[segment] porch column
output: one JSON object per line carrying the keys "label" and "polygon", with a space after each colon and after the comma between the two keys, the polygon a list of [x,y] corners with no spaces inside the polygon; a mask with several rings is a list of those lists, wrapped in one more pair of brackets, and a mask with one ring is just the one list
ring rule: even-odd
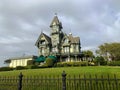
{"label": "porch column", "polygon": [[70,56],[69,54],[68,56],[68,61],[70,62],[71,61]]}
{"label": "porch column", "polygon": [[60,62],[62,62],[61,55],[60,57]]}
{"label": "porch column", "polygon": [[68,61],[71,62],[70,53],[70,47],[69,45],[69,50],[68,57]]}
{"label": "porch column", "polygon": [[77,61],[77,55],[75,55],[75,61]]}

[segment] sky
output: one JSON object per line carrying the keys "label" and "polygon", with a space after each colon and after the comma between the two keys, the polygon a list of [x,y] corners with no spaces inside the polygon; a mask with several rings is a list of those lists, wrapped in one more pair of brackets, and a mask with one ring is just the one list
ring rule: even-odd
{"label": "sky", "polygon": [[120,0],[0,0],[0,67],[2,66],[6,66],[6,64],[4,64],[4,60],[5,60],[12,57],[19,57],[25,55],[38,55],[38,50],[36,46],[35,48],[35,43],[39,36],[41,32],[41,31],[47,34],[48,35],[50,35],[50,24],[53,18],[55,13],[57,13],[57,15],[63,26],[63,30],[62,31],[68,34],[71,32],[74,36],[78,36],[80,37],[82,50],[90,50],[95,51],[98,47],[100,45],[106,43],[116,42],[120,42],[120,37],[119,39],[120,33]]}

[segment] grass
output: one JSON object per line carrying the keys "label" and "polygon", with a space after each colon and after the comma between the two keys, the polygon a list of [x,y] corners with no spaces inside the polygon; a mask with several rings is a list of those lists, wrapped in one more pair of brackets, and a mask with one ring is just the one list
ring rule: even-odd
{"label": "grass", "polygon": [[[62,90],[62,86],[61,79],[62,81],[61,75],[64,70],[66,72],[68,77],[67,78],[67,90],[89,90],[91,84],[91,90],[120,90],[115,88],[120,88],[120,86],[118,86],[117,87],[118,83],[120,85],[120,81],[119,80],[117,85],[116,82],[116,78],[113,82],[112,80],[109,84],[108,80],[104,81],[105,82],[101,81],[100,80],[97,84],[96,81],[92,81],[92,84],[90,80],[88,81],[83,80],[85,81],[76,80],[75,82],[74,78],[78,78],[77,76],[80,75],[82,77],[84,77],[84,74],[87,75],[89,79],[89,77],[90,73],[92,77],[95,77],[96,74],[99,77],[101,77],[102,74],[105,78],[109,73],[111,79],[112,77],[113,79],[114,74],[116,74],[118,79],[120,76],[120,67],[101,66],[88,66],[84,67],[69,67],[53,68],[35,69],[20,70],[8,71],[0,72],[0,77],[2,76],[4,77],[0,79],[0,90],[10,90],[11,87],[11,90],[17,90],[18,80],[16,81],[14,77],[15,75],[18,79],[18,75],[22,72],[24,76],[30,76],[23,79],[23,90]],[[69,74],[70,76],[73,78],[69,80]],[[61,77],[57,77],[58,74]],[[13,76],[13,78],[12,78],[8,76]],[[40,79],[41,77],[42,76],[43,76],[42,79]],[[73,77],[74,75],[77,77]],[[36,77],[36,76],[40,76],[40,77]],[[47,76],[49,77],[46,77]],[[9,78],[6,78],[7,77]],[[53,79],[50,79],[51,78]]]}
{"label": "grass", "polygon": [[69,75],[73,76],[74,75],[80,75],[78,74],[83,75],[85,74],[86,75],[92,74],[90,75],[96,75],[94,74],[99,75],[108,75],[106,74],[112,75],[116,74],[119,78],[120,76],[120,67],[116,67],[104,66],[88,66],[86,67],[67,67],[53,68],[35,69],[20,70],[16,70],[10,71],[0,72],[0,76],[18,76],[20,72],[22,72],[24,76],[32,76],[36,75],[41,76],[50,76],[51,74],[51,76],[55,75],[53,76],[61,75],[64,70],[67,74],[67,76]]}

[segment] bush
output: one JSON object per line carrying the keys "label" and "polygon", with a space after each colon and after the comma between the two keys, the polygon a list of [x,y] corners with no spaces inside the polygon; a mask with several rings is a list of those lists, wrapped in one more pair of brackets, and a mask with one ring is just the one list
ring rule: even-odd
{"label": "bush", "polygon": [[112,61],[107,63],[109,64],[107,65],[112,66],[120,66],[120,61]]}
{"label": "bush", "polygon": [[49,66],[46,66],[45,64],[40,66],[35,65],[31,65],[24,67],[27,69],[34,69],[43,68],[47,68]]}
{"label": "bush", "polygon": [[29,65],[24,68],[29,69],[35,69],[40,68],[38,66],[34,65]]}
{"label": "bush", "polygon": [[63,63],[63,67],[67,67],[71,65],[67,63]]}
{"label": "bush", "polygon": [[36,66],[40,65],[40,62],[34,62],[35,67]]}
{"label": "bush", "polygon": [[88,66],[88,62],[86,61],[82,61],[80,64],[80,66]]}
{"label": "bush", "polygon": [[88,66],[88,62],[86,61],[82,61],[80,62],[58,62],[56,65],[56,67],[68,67],[75,66],[73,67],[82,66]]}
{"label": "bush", "polygon": [[27,65],[33,65],[34,63],[34,61],[33,60],[29,60],[28,62],[27,60]]}
{"label": "bush", "polygon": [[38,66],[34,65],[30,67],[32,68],[30,69],[35,69],[40,68]]}
{"label": "bush", "polygon": [[63,64],[60,62],[59,62],[54,65],[57,67],[63,67]]}
{"label": "bush", "polygon": [[46,58],[46,63],[44,64],[48,67],[50,67],[54,66],[54,62],[53,59],[49,58]]}
{"label": "bush", "polygon": [[70,67],[72,65],[71,62],[58,62],[56,65],[56,67]]}
{"label": "bush", "polygon": [[7,67],[2,67],[1,66],[0,71],[9,71],[13,70],[13,68]]}
{"label": "bush", "polygon": [[95,66],[95,63],[93,62],[88,62],[88,66]]}
{"label": "bush", "polygon": [[22,66],[18,66],[17,65],[16,70],[19,70],[26,69],[26,68]]}
{"label": "bush", "polygon": [[105,59],[101,56],[97,56],[95,59],[94,63],[97,65],[107,65],[107,61],[105,61]]}
{"label": "bush", "polygon": [[45,64],[44,64],[40,66],[38,67],[40,68],[47,68],[49,67]]}

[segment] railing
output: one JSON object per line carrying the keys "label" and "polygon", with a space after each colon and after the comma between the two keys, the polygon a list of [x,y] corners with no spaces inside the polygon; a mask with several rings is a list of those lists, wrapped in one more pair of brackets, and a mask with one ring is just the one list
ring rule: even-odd
{"label": "railing", "polygon": [[108,75],[107,76],[103,76],[103,75],[98,77],[98,75],[90,76],[92,75],[76,76],[72,76],[66,75],[65,71],[64,70],[61,76],[26,76],[22,75],[22,73],[17,77],[3,77],[5,76],[0,77],[0,90],[120,90],[120,79],[115,76],[117,75],[115,75],[112,77]]}

